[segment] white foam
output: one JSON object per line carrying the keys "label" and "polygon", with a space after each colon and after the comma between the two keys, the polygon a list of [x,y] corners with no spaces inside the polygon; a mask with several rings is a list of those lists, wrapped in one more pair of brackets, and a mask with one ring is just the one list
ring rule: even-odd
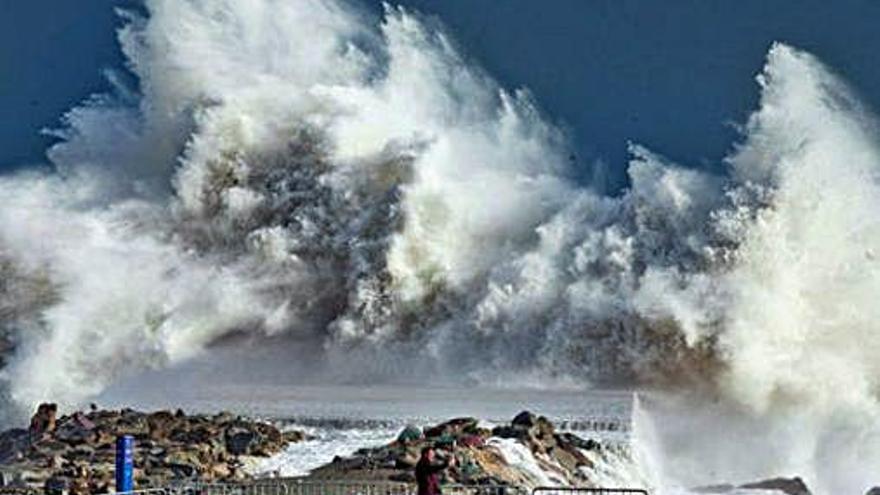
{"label": "white foam", "polygon": [[[507,91],[458,51],[446,32],[405,9],[387,6],[379,22],[340,2],[328,0],[263,1],[149,0],[147,19],[129,13],[119,41],[141,84],[137,102],[128,90],[93,98],[69,113],[61,142],[48,153],[59,174],[4,176],[0,182],[0,255],[21,284],[10,293],[35,292],[35,297],[13,297],[6,326],[22,344],[3,375],[18,406],[51,399],[72,407],[123,377],[189,360],[233,334],[260,338],[283,334],[321,348],[333,378],[343,381],[442,380],[497,383],[514,376],[533,384],[631,380],[686,391],[695,383],[711,398],[688,396],[683,410],[721,410],[731,426],[705,420],[708,430],[749,432],[745,425],[761,425],[750,441],[775,446],[772,466],[805,475],[823,491],[863,491],[880,454],[876,423],[880,378],[877,294],[880,290],[878,266],[878,137],[874,120],[841,81],[813,57],[783,44],[772,47],[760,79],[761,101],[730,158],[727,172],[716,176],[676,164],[633,144],[629,190],[613,198],[573,181],[564,134],[542,116],[526,90]],[[758,470],[747,457],[716,449],[737,473]],[[697,443],[668,457],[699,458],[712,449]],[[835,457],[857,465],[827,458],[826,445],[840,447]]]}

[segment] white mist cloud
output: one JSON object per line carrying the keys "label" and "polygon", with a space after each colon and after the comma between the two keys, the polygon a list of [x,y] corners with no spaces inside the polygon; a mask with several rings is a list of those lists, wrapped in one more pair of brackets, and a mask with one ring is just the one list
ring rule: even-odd
{"label": "white mist cloud", "polygon": [[[19,273],[49,278],[41,304],[16,312],[2,324],[18,333],[22,345],[4,374],[15,399],[23,405],[50,398],[73,406],[125,375],[186,360],[233,333],[253,336],[288,334],[322,343],[339,376],[386,378],[416,371],[469,379],[504,376],[668,384],[679,391],[697,383],[733,411],[732,425],[761,424],[767,438],[791,443],[797,436],[777,425],[794,407],[801,440],[791,446],[792,466],[832,487],[856,485],[868,475],[841,476],[820,466],[821,446],[841,423],[841,416],[876,417],[878,383],[877,274],[878,139],[872,119],[840,81],[810,56],[781,44],[772,48],[760,80],[762,97],[723,178],[680,166],[633,144],[629,189],[619,197],[604,197],[573,182],[564,135],[544,119],[527,91],[508,91],[459,53],[445,32],[404,9],[387,7],[378,26],[351,8],[332,0],[258,1],[149,0],[146,20],[131,14],[119,37],[144,93],[135,106],[128,97],[98,97],[69,112],[63,141],[49,152],[60,173],[54,176],[17,176],[0,178],[0,253]],[[850,436],[864,432],[873,453],[873,430],[848,422]],[[698,442],[676,453],[685,462],[705,445]],[[751,463],[734,461],[736,472],[753,471]]]}

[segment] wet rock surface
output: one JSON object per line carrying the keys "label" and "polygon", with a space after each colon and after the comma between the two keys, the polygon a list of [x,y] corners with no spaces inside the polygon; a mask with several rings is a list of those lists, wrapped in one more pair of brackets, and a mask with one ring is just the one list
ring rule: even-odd
{"label": "wet rock surface", "polygon": [[751,489],[773,490],[790,495],[812,495],[804,481],[798,477],[794,478],[777,478],[741,485],[740,488]]}
{"label": "wet rock surface", "polygon": [[103,493],[114,491],[115,440],[119,435],[132,435],[135,440],[135,485],[140,489],[158,486],[177,480],[229,481],[246,478],[242,462],[249,457],[266,457],[278,453],[290,443],[304,439],[302,432],[283,432],[270,423],[250,420],[225,413],[214,415],[187,415],[180,411],[141,412],[128,409],[116,411],[96,410],[55,417],[51,406],[44,406],[33,418],[30,429],[13,429],[0,433],[0,492],[15,489],[30,489],[40,493],[47,489],[60,492],[65,490],[72,494]]}
{"label": "wet rock surface", "polygon": [[584,471],[594,467],[588,453],[601,451],[601,445],[595,440],[582,438],[570,433],[560,433],[548,419],[523,411],[508,424],[497,426],[491,429],[484,427],[474,418],[458,418],[421,430],[411,425],[402,430],[395,441],[381,447],[362,449],[349,457],[338,457],[328,464],[313,471],[310,478],[322,479],[414,481],[413,471],[423,447],[431,445],[436,448],[439,457],[447,459],[455,457],[457,463],[444,472],[445,483],[496,485],[537,486],[542,481],[527,471],[517,467],[506,456],[511,444],[532,454],[541,468],[560,484],[589,486],[590,482]]}
{"label": "wet rock surface", "polygon": [[702,487],[693,489],[694,493],[713,494],[724,494],[738,492],[739,489],[758,490],[769,493],[767,495],[775,494],[798,495],[813,495],[805,483],[800,477],[794,477],[792,478],[774,478],[740,485],[726,484]]}

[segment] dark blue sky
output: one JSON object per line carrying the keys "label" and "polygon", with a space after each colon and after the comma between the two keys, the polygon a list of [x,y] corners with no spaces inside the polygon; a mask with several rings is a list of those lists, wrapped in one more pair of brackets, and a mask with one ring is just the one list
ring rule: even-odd
{"label": "dark blue sky", "polygon": [[[756,0],[720,1],[698,0],[655,1],[611,0],[402,0],[404,4],[437,16],[449,27],[465,51],[505,85],[530,87],[547,114],[570,129],[584,161],[602,157],[621,177],[627,140],[636,141],[677,160],[695,165],[719,161],[736,137],[730,122],[741,122],[757,101],[755,76],[772,41],[780,40],[812,52],[843,75],[876,109],[880,104],[880,66],[875,55],[880,49],[880,0],[865,0],[852,2]],[[106,88],[99,71],[123,63],[115,43],[113,5],[136,5],[136,0],[44,0],[8,1],[0,9],[0,168],[41,161],[49,138],[38,135],[41,128],[57,125],[60,113],[91,93]]]}

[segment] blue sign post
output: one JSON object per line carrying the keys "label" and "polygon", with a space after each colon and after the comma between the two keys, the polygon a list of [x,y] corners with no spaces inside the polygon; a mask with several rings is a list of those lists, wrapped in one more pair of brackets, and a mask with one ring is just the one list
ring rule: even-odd
{"label": "blue sign post", "polygon": [[116,464],[115,468],[116,480],[116,492],[130,492],[134,490],[133,479],[134,439],[132,436],[128,435],[118,436],[116,442]]}

